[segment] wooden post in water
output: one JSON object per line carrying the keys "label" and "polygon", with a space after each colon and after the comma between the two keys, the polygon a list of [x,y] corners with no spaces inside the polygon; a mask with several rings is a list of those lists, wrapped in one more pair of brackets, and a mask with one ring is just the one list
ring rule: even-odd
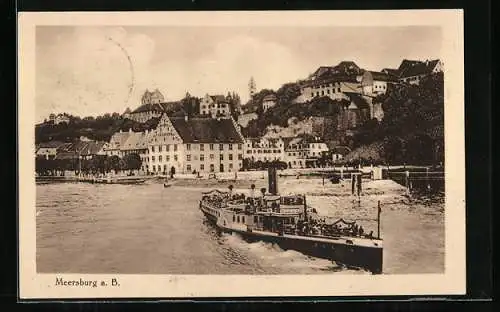
{"label": "wooden post in water", "polygon": [[377,238],[380,239],[380,217],[381,211],[380,200],[378,201],[378,205],[377,210],[378,208],[377,217]]}
{"label": "wooden post in water", "polygon": [[426,177],[427,189],[428,193],[431,189],[429,178],[429,169],[430,168],[426,167]]}
{"label": "wooden post in water", "polygon": [[406,171],[405,174],[405,179],[406,193],[409,194],[410,192],[409,177],[410,174],[409,171]]}
{"label": "wooden post in water", "polygon": [[353,173],[351,173],[351,187],[352,195],[355,195],[355,177]]}
{"label": "wooden post in water", "polygon": [[357,179],[357,192],[358,198],[361,194],[362,190],[362,174],[360,173],[356,175]]}

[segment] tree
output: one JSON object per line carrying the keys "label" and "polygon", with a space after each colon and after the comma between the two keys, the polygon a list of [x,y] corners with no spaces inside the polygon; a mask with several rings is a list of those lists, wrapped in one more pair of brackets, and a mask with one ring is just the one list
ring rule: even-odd
{"label": "tree", "polygon": [[120,160],[121,160],[119,156],[115,155],[111,156],[110,156],[108,160],[110,169],[115,171],[115,175],[120,169]]}
{"label": "tree", "polygon": [[134,170],[138,170],[141,168],[142,162],[142,161],[140,157],[137,153],[133,153],[126,155],[124,158],[125,164],[126,162],[126,167],[130,172],[131,175],[133,171]]}

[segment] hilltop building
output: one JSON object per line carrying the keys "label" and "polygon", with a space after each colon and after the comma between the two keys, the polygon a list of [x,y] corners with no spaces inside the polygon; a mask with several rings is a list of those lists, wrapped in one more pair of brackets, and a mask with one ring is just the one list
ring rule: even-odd
{"label": "hilltop building", "polygon": [[442,61],[438,59],[432,60],[421,61],[417,60],[410,60],[404,59],[401,63],[398,69],[384,68],[382,72],[390,75],[396,79],[401,83],[418,84],[422,78],[430,75],[434,73],[438,73],[443,71],[443,65]]}
{"label": "hilltop building", "polygon": [[157,89],[151,92],[150,91],[146,89],[146,90],[142,97],[141,96],[141,101],[142,105],[147,104],[156,104],[163,103],[165,100],[163,94]]}
{"label": "hilltop building", "polygon": [[360,80],[363,70],[353,62],[349,61],[344,61],[335,66],[321,66],[305,80],[301,84],[301,93],[298,102],[305,102],[309,101],[315,97],[327,96],[333,99],[338,99],[342,98],[344,92],[354,92],[361,93],[362,91]]}
{"label": "hilltop building", "polygon": [[228,117],[231,113],[230,101],[223,95],[210,95],[206,94],[202,99],[200,105],[200,115],[211,116],[212,118],[221,117]]}
{"label": "hilltop building", "polygon": [[55,114],[53,113],[49,115],[49,122],[54,123],[52,124],[57,125],[63,123],[69,124],[70,120],[68,115],[66,114]]}
{"label": "hilltop building", "polygon": [[268,94],[270,95],[265,96],[262,101],[262,107],[264,112],[268,110],[270,108],[275,106],[277,102],[277,98],[276,95],[272,94]]}

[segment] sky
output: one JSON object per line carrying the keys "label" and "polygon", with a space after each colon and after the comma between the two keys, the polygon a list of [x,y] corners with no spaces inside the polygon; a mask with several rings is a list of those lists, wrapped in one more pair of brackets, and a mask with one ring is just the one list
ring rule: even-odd
{"label": "sky", "polygon": [[397,68],[403,58],[423,60],[441,58],[441,31],[439,27],[421,26],[391,27],[167,27],[149,27],[37,26],[36,33],[36,117],[38,123],[52,113],[68,113],[84,117],[116,112],[123,113],[128,106],[132,110],[140,106],[140,99],[145,90],[158,88],[168,101],[180,100],[187,92],[194,96],[202,97],[206,94],[226,94],[230,91],[236,91],[244,104],[249,98],[248,84],[250,77],[254,77],[258,91],[265,88],[277,90],[282,84],[305,78],[320,66],[333,66],[344,60],[354,61],[361,68],[378,71],[386,67]]}

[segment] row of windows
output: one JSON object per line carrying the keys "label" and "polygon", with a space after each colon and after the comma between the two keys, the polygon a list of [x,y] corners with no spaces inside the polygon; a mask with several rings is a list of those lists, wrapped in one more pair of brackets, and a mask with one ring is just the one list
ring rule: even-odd
{"label": "row of windows", "polygon": [[[153,152],[157,151],[162,153],[163,149],[168,152],[169,150],[170,152],[170,144],[165,144],[167,145],[159,145],[155,146],[155,145],[151,146],[151,151]],[[204,152],[205,148],[205,144],[199,144],[199,150]],[[190,151],[194,145],[190,144],[186,144],[186,150]],[[210,150],[214,150],[214,145],[216,144],[208,144]],[[173,146],[173,150],[177,152],[178,146],[179,145],[175,144]],[[231,144],[228,144],[228,148],[229,150],[233,150],[233,144],[229,143]],[[219,144],[219,150],[224,150],[224,144]],[[237,149],[240,150],[242,149],[242,144],[237,144]]]}
{"label": "row of windows", "polygon": [[[322,85],[312,86],[312,89],[318,89],[323,88],[334,87],[334,86],[331,82],[330,84],[326,84]],[[340,90],[340,87],[337,88]]]}
{"label": "row of windows", "polygon": [[375,84],[374,87],[376,89],[381,89],[385,90],[387,86],[385,85],[381,85]]}
{"label": "row of windows", "polygon": [[[214,107],[221,108],[227,108],[229,107],[225,105],[227,104],[221,103],[217,104],[212,104],[208,105],[208,108],[216,108]],[[202,104],[201,107],[201,109],[207,109],[207,105],[206,104]]]}
{"label": "row of windows", "polygon": [[[266,158],[268,157],[263,157],[263,160],[266,161],[268,160],[271,161],[273,160],[272,157]],[[274,161],[275,160],[281,161],[281,157],[274,157]],[[252,155],[252,160],[256,160],[255,159]],[[259,160],[259,158],[256,159]]]}
{"label": "row of windows", "polygon": [[[316,152],[311,152],[313,153],[309,152],[310,153],[304,152],[297,152],[299,153],[293,152],[288,152],[288,156],[305,156],[309,155],[316,156]],[[320,156],[321,154],[321,152],[318,152],[317,155]]]}
{"label": "row of windows", "polygon": [[[259,144],[259,146],[254,147],[256,148],[268,148],[272,147],[271,144]],[[248,145],[247,143],[247,147],[250,148],[253,146],[249,143]],[[278,143],[278,147],[282,147],[282,146],[281,142],[279,145]]]}
{"label": "row of windows", "polygon": [[[170,155],[165,155],[165,161],[169,162],[170,160]],[[158,162],[162,162],[163,160],[163,159],[162,155],[159,155],[158,158]],[[174,155],[174,158],[173,156],[174,161],[178,161],[178,155]],[[151,156],[151,161],[154,162],[155,162],[156,159],[155,156]]]}
{"label": "row of windows", "polygon": [[[155,166],[157,165],[153,165],[152,168],[152,172],[167,172],[168,168],[168,166],[163,164],[163,168],[161,165]],[[195,168],[191,165],[190,164],[186,165],[186,171],[190,172]],[[209,165],[210,172],[214,172],[215,171],[215,167],[214,163]],[[199,168],[200,172],[205,170],[205,166],[204,164],[200,164]],[[231,171],[235,168],[231,162],[228,167],[229,171]],[[223,165],[222,167],[221,165],[220,170],[220,171],[224,171]],[[240,166],[241,168],[241,163]]]}
{"label": "row of windows", "polygon": [[252,154],[253,152],[253,154],[257,153],[259,154],[266,153],[264,154],[271,153],[281,153],[281,151],[279,150],[262,150],[258,149],[260,150],[247,150],[247,154]]}
{"label": "row of windows", "polygon": [[[191,161],[192,158],[190,154],[186,155],[186,161]],[[201,154],[199,159],[200,161],[204,161],[205,159],[205,155]],[[228,160],[232,161],[233,159],[233,154],[229,154],[228,156]],[[242,160],[243,159],[243,155],[242,154],[238,154],[238,160]],[[220,154],[220,160],[224,160],[224,154]],[[210,160],[213,160],[214,158],[214,154],[210,154]]]}
{"label": "row of windows", "polygon": [[233,222],[241,223],[245,223],[245,216],[241,216],[241,219],[240,216],[237,216],[233,215]]}
{"label": "row of windows", "polygon": [[[164,147],[166,152],[170,151],[170,144],[165,144],[167,145],[160,145],[156,146],[158,151],[158,152],[162,152]],[[173,146],[173,150],[176,151],[177,151],[178,147],[177,144],[174,144]],[[155,152],[155,145],[151,146],[151,151],[154,152]]]}
{"label": "row of windows", "polygon": [[340,93],[341,91],[341,90],[339,87],[337,90],[333,90],[333,92],[332,93],[330,89],[327,89],[325,94],[325,90],[324,92],[324,90],[316,92],[312,91],[311,94],[312,97],[317,96],[321,96],[319,95],[324,96],[326,94],[329,94],[336,93],[336,92]]}

